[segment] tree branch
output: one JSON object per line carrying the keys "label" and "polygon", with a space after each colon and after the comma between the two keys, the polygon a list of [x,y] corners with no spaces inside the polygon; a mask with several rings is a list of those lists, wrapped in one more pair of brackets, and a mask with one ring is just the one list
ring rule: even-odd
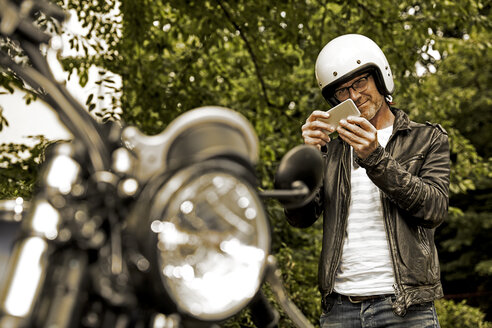
{"label": "tree branch", "polygon": [[230,14],[223,4],[221,0],[216,0],[216,1],[224,13],[229,22],[234,26],[234,28],[240,32],[240,37],[244,42],[246,46],[248,52],[254,65],[257,78],[259,81],[265,102],[269,106],[275,107],[270,101],[268,97],[266,85],[262,76],[256,56],[252,48],[250,43],[245,34],[241,28],[232,18]]}

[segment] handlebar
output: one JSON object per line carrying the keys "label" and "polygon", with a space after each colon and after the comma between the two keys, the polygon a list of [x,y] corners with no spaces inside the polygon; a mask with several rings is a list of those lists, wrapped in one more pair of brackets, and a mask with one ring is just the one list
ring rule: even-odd
{"label": "handlebar", "polygon": [[40,45],[44,43],[48,43],[51,37],[32,24],[28,19],[34,10],[41,10],[46,15],[58,20],[62,20],[66,17],[62,9],[46,1],[29,1],[28,9],[24,4],[17,6],[8,0],[0,0],[0,5],[3,9],[0,13],[0,34],[18,41],[31,61],[33,67],[24,67],[16,63],[4,52],[0,50],[0,65],[9,68],[20,78],[25,81],[38,92],[39,96],[53,108],[55,109],[62,123],[73,133],[75,138],[81,140],[86,147],[91,165],[95,172],[108,169],[110,165],[108,143],[99,125],[88,113],[70,94],[64,85],[57,83],[45,57],[41,54]]}
{"label": "handlebar", "polygon": [[[73,97],[62,83],[57,82],[49,63],[40,51],[40,46],[49,42],[51,37],[36,27],[31,20],[32,13],[37,10],[57,20],[62,20],[66,17],[61,9],[44,0],[38,1],[26,1],[18,6],[10,0],[0,0],[0,35],[18,41],[30,60],[32,67],[19,65],[6,52],[0,51],[0,65],[8,68],[29,85],[56,111],[61,121],[72,133],[77,141],[81,141],[85,147],[90,165],[89,170],[95,180],[106,182],[105,177],[112,165],[111,140],[103,133],[103,129]],[[211,153],[218,152],[214,143],[225,135],[230,138],[230,143],[222,141],[220,152],[227,148],[229,157],[248,164],[248,169],[241,167],[249,175],[249,164],[255,164],[257,157],[257,136],[244,118],[235,118],[233,114],[218,108],[209,108],[201,111],[189,111],[187,115],[171,124],[166,133],[152,137],[142,136],[130,128],[122,131],[123,140],[138,146],[143,152],[134,151],[140,160],[145,162],[145,154],[151,154],[154,158],[156,153],[168,155],[167,161],[155,160],[142,166],[140,173],[135,176],[139,182],[147,182],[153,176],[166,168],[163,164],[176,168],[184,164],[188,165],[189,153],[195,154],[192,160],[197,161],[212,158]],[[48,201],[50,195],[46,194],[47,199],[39,198],[36,207],[44,200],[48,213],[33,211],[23,224],[29,233],[19,242],[14,260],[18,262],[10,268],[17,268],[27,274],[18,279],[14,270],[9,276],[9,282],[16,281],[5,295],[0,295],[0,304],[10,305],[8,297],[27,298],[17,289],[25,281],[31,282],[31,294],[28,302],[23,300],[24,307],[11,312],[27,321],[42,286],[52,278],[47,270],[48,258],[56,247],[53,240],[62,228],[61,210],[65,207],[65,202],[56,209]],[[56,283],[61,282],[65,289],[72,292],[66,297],[71,300],[77,299],[86,275],[81,273],[87,266],[87,259],[83,252],[74,252],[65,257],[60,257],[57,267],[68,268],[60,275],[67,278],[65,282],[55,278]],[[109,222],[107,234],[109,240],[110,262],[110,278],[122,277],[123,267],[122,258],[120,222],[113,216],[117,207],[112,198],[104,200],[106,218]],[[297,307],[290,301],[282,284],[281,278],[274,256],[268,256],[266,278],[285,313],[292,319],[297,326],[311,328],[312,326]],[[264,198],[277,198],[284,201],[293,198],[302,200],[312,194],[311,187],[286,170],[285,176],[291,178],[285,188],[274,192],[265,191],[259,194]],[[278,315],[268,304],[264,296],[260,292],[252,304],[252,311],[256,313],[259,326],[274,327],[278,322]],[[48,318],[50,322],[70,326],[70,313],[77,305],[65,301],[63,293],[53,293],[53,309],[59,310],[58,305],[63,303],[66,311],[57,312]],[[182,190],[189,191],[185,187],[200,180],[187,171],[176,179],[164,185],[162,193],[157,194],[155,211],[167,204],[165,194],[177,186],[177,179],[182,185]],[[227,224],[234,226],[235,222],[243,222],[235,218],[235,213],[226,208],[218,207]],[[209,122],[216,123],[224,119],[229,123],[222,128],[228,132],[211,138],[212,132],[217,132],[217,127]],[[46,229],[46,221],[39,225],[42,229],[33,228],[51,214],[54,234]],[[261,236],[268,234],[267,218],[258,215],[262,220],[258,226],[258,230],[263,232]],[[147,187],[151,196],[155,196],[161,185],[149,183]],[[97,219],[97,215],[89,218],[83,210],[76,213],[82,214],[74,221]],[[244,190],[249,191],[241,179],[235,189],[239,196]],[[268,254],[266,238],[257,238],[262,241],[260,254]],[[250,213],[245,216],[249,221],[257,217],[257,212],[252,206]],[[37,272],[37,276],[32,278],[34,264],[39,267],[39,263],[44,264]],[[78,265],[70,270],[69,259],[75,259]],[[213,200],[211,196],[203,199],[205,204],[212,204]],[[240,200],[250,202],[249,198],[243,196],[237,203],[242,209]],[[169,275],[169,280],[181,278],[178,274]],[[167,229],[174,224],[166,221],[162,225]],[[219,308],[217,316],[229,313]],[[251,194],[256,196],[255,188],[251,187]],[[217,179],[213,188],[220,188]],[[161,237],[161,231],[152,231]],[[232,249],[231,253],[237,253],[236,248]],[[119,298],[111,304],[117,305]],[[184,180],[185,173],[190,180]],[[67,314],[59,317],[56,313]],[[32,266],[22,266],[25,262]],[[192,130],[193,134],[183,133]],[[295,153],[303,155],[306,151]],[[96,243],[95,238],[88,241]],[[198,144],[196,140],[205,140]],[[231,247],[236,247],[234,243],[230,243]],[[168,179],[167,174],[161,177]],[[257,199],[251,196],[252,202]],[[139,225],[141,218],[138,212]],[[152,214],[147,218],[155,218]],[[29,261],[24,260],[29,255]],[[192,144],[195,148],[187,147]],[[254,293],[246,297],[253,297]],[[1,298],[5,296],[5,303]]]}

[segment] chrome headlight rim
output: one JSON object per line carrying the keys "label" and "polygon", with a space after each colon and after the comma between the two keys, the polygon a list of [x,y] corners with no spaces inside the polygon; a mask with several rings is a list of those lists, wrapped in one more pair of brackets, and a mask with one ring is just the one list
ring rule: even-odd
{"label": "chrome headlight rim", "polygon": [[165,217],[169,210],[170,205],[174,200],[176,196],[176,192],[191,182],[207,174],[212,174],[217,173],[229,175],[249,187],[251,195],[258,206],[257,205],[258,214],[257,223],[259,228],[255,231],[259,243],[259,247],[264,253],[258,273],[255,279],[253,290],[245,297],[239,300],[232,306],[221,312],[211,313],[198,313],[191,310],[189,304],[184,304],[182,297],[175,292],[167,279],[162,272],[165,265],[157,245],[159,241],[158,234],[151,231],[151,239],[154,244],[153,248],[155,252],[153,257],[155,264],[156,270],[166,294],[166,298],[170,298],[173,303],[177,306],[177,310],[181,313],[199,320],[208,321],[220,321],[228,318],[235,314],[245,307],[250,302],[261,286],[267,263],[267,258],[270,253],[271,240],[270,227],[263,204],[256,191],[253,172],[244,166],[226,159],[213,159],[200,163],[196,163],[177,172],[171,176],[161,185],[152,202],[149,211],[150,224],[156,220],[153,219]]}

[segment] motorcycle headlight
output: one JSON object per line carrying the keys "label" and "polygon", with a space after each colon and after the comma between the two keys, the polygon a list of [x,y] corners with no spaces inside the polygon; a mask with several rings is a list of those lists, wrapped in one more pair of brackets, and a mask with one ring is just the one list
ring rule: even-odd
{"label": "motorcycle headlight", "polygon": [[201,164],[183,170],[171,178],[158,192],[152,204],[150,229],[157,238],[157,261],[163,283],[168,294],[181,310],[194,317],[204,320],[222,320],[234,314],[246,306],[259,289],[270,245],[270,232],[264,209],[255,189],[244,178],[212,165],[207,168]]}

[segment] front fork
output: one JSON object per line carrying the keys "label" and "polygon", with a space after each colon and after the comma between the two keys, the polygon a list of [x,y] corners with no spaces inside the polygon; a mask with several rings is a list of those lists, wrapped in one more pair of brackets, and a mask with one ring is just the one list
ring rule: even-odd
{"label": "front fork", "polygon": [[[60,144],[53,148],[52,156],[46,162],[42,172],[40,191],[31,203],[26,215],[22,218],[20,236],[15,243],[9,261],[3,285],[0,291],[0,327],[54,327],[48,324],[41,324],[38,317],[43,316],[43,322],[61,323],[57,327],[68,327],[69,318],[61,318],[62,315],[53,314],[51,304],[62,307],[66,310],[66,315],[71,316],[74,310],[74,300],[79,293],[80,287],[87,264],[87,253],[66,247],[72,236],[72,232],[66,228],[67,220],[67,214],[63,210],[73,211],[73,207],[67,203],[67,196],[75,193],[79,185],[81,167],[74,158],[74,145]],[[49,286],[62,286],[60,290],[56,287],[51,291]],[[17,207],[11,213],[19,212]]]}
{"label": "front fork", "polygon": [[12,255],[9,261],[8,269],[2,290],[0,296],[0,327],[26,327],[31,326],[33,311],[46,277],[49,248],[48,243],[40,237],[33,236],[22,239],[16,242]]}
{"label": "front fork", "polygon": [[0,327],[69,327],[77,309],[76,302],[80,295],[88,262],[86,253],[72,249],[58,250],[53,240],[59,235],[61,218],[58,212],[44,199],[36,200],[27,217],[22,221],[21,236],[14,245],[0,293]]}

